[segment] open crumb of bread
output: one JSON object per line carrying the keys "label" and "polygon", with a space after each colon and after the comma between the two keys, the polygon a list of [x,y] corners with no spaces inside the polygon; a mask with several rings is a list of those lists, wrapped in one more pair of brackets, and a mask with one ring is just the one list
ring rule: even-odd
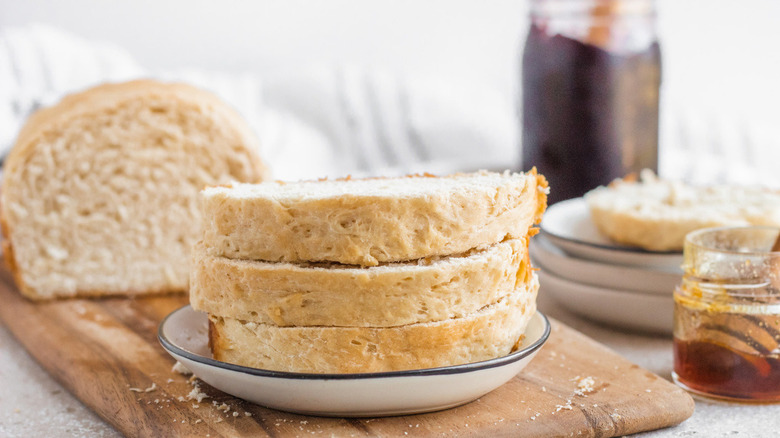
{"label": "open crumb of bread", "polygon": [[440,321],[389,327],[282,327],[210,315],[210,345],[216,359],[245,366],[270,370],[316,373],[356,373],[394,371],[448,366],[487,360],[509,354],[516,345],[536,309],[535,300],[539,285],[535,273],[513,291],[496,302],[464,316]]}
{"label": "open crumb of bread", "polygon": [[525,237],[530,226],[539,221],[546,206],[547,181],[534,170],[526,173],[497,173],[485,171],[437,178],[423,175],[396,178],[352,179],[288,183],[236,184],[208,188],[203,191],[204,247],[210,255],[238,259],[262,260],[276,262],[325,261],[374,267],[382,262],[407,261],[433,256],[443,256],[462,253],[473,248],[502,241],[506,237]]}
{"label": "open crumb of bread", "polygon": [[194,308],[212,314],[239,320],[284,326],[323,326],[390,327],[462,317],[499,300],[528,279],[531,274],[527,243],[528,237],[506,241],[459,255],[408,262],[387,263],[372,268],[330,263],[312,264],[239,260],[209,256],[199,244],[195,249],[190,288],[190,302]]}
{"label": "open crumb of bread", "polygon": [[184,85],[143,80],[119,84],[107,84],[64,98],[58,105],[36,112],[23,127],[3,169],[1,217],[3,228],[5,257],[23,294],[32,299],[186,291],[188,281],[190,248],[200,235],[201,214],[198,205],[198,192],[205,186],[233,181],[260,182],[266,172],[258,157],[256,140],[238,114],[210,93]]}

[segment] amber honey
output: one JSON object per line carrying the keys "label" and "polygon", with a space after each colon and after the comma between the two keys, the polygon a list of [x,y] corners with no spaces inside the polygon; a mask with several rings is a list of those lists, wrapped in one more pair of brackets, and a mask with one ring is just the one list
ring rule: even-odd
{"label": "amber honey", "polygon": [[674,341],[674,381],[693,392],[709,396],[734,400],[767,402],[780,401],[780,287],[780,253],[772,250],[773,245],[780,235],[780,229],[768,227],[731,227],[703,230],[689,234],[686,238],[684,253],[684,274],[682,284],[675,292]]}
{"label": "amber honey", "polygon": [[677,381],[695,392],[699,392],[725,398],[752,400],[780,400],[780,360],[776,355],[768,356],[738,352],[728,347],[700,341],[682,341],[675,339],[674,344],[675,361],[674,366]]}

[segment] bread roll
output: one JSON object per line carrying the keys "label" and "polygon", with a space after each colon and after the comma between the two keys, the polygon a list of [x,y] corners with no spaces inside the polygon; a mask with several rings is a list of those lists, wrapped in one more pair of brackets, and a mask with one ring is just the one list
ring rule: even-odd
{"label": "bread roll", "polygon": [[599,231],[616,242],[655,251],[681,251],[686,233],[702,228],[720,226],[769,225],[780,226],[780,193],[762,188],[731,185],[693,186],[679,182],[668,181],[657,178],[651,171],[642,172],[641,180],[617,180],[608,186],[596,188],[585,195],[592,219]]}

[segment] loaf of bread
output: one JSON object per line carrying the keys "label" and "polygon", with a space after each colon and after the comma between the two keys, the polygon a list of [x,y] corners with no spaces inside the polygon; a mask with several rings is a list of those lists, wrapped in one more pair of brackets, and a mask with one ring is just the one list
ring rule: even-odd
{"label": "loaf of bread", "polygon": [[495,302],[526,282],[531,273],[528,257],[527,238],[512,239],[481,249],[475,249],[460,255],[384,264],[374,267],[360,267],[330,263],[314,264],[269,263],[260,261],[238,260],[206,255],[203,246],[196,247],[190,286],[190,301],[194,309],[237,320],[282,326],[391,327],[463,317]]}
{"label": "loaf of bread", "polygon": [[547,181],[534,170],[521,174],[482,172],[444,177],[420,176],[355,180],[312,181],[291,183],[271,182],[257,185],[239,184],[207,188],[203,193],[204,247],[210,255],[238,259],[296,262],[325,261],[374,267],[382,262],[407,261],[462,253],[474,248],[502,241],[506,237],[524,237],[531,225],[539,221],[546,206]]}
{"label": "loaf of bread", "polygon": [[60,297],[179,292],[187,290],[190,248],[200,236],[201,212],[198,206],[198,192],[205,186],[235,181],[260,182],[266,172],[257,154],[257,141],[238,114],[212,94],[185,85],[144,80],[118,84],[107,84],[64,98],[58,105],[36,112],[23,127],[3,169],[1,217],[4,255],[22,293],[33,300]]}
{"label": "loaf of bread", "polygon": [[640,180],[617,180],[608,186],[596,188],[585,195],[592,219],[599,231],[616,242],[655,251],[676,251],[682,249],[685,235],[697,229],[716,226],[763,225],[780,225],[780,193],[757,187],[743,187],[731,185],[721,185],[701,187],[659,179],[651,171],[642,172]]}
{"label": "loaf of bread", "polygon": [[519,345],[530,317],[534,314],[538,281],[535,273],[528,281],[497,302],[465,316],[442,321],[381,328],[365,327],[283,327],[210,315],[210,343],[215,359],[249,367],[271,370],[311,373],[349,373],[394,371],[440,367],[482,361],[506,355]]}

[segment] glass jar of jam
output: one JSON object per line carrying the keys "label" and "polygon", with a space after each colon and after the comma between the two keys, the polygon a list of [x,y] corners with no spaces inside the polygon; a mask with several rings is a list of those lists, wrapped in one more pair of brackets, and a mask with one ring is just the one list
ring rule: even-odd
{"label": "glass jar of jam", "polygon": [[681,386],[692,392],[718,398],[745,401],[780,401],[780,252],[776,251],[780,227],[727,227],[706,229],[690,233],[684,243],[684,276],[681,284],[674,293],[674,364],[673,379]]}
{"label": "glass jar of jam", "polygon": [[589,190],[645,168],[658,171],[658,122],[661,58],[656,29],[656,13],[653,0],[532,0],[530,4],[530,26],[522,56],[522,168],[529,169],[534,165],[549,180],[551,192],[548,198],[549,203],[580,196]]}

